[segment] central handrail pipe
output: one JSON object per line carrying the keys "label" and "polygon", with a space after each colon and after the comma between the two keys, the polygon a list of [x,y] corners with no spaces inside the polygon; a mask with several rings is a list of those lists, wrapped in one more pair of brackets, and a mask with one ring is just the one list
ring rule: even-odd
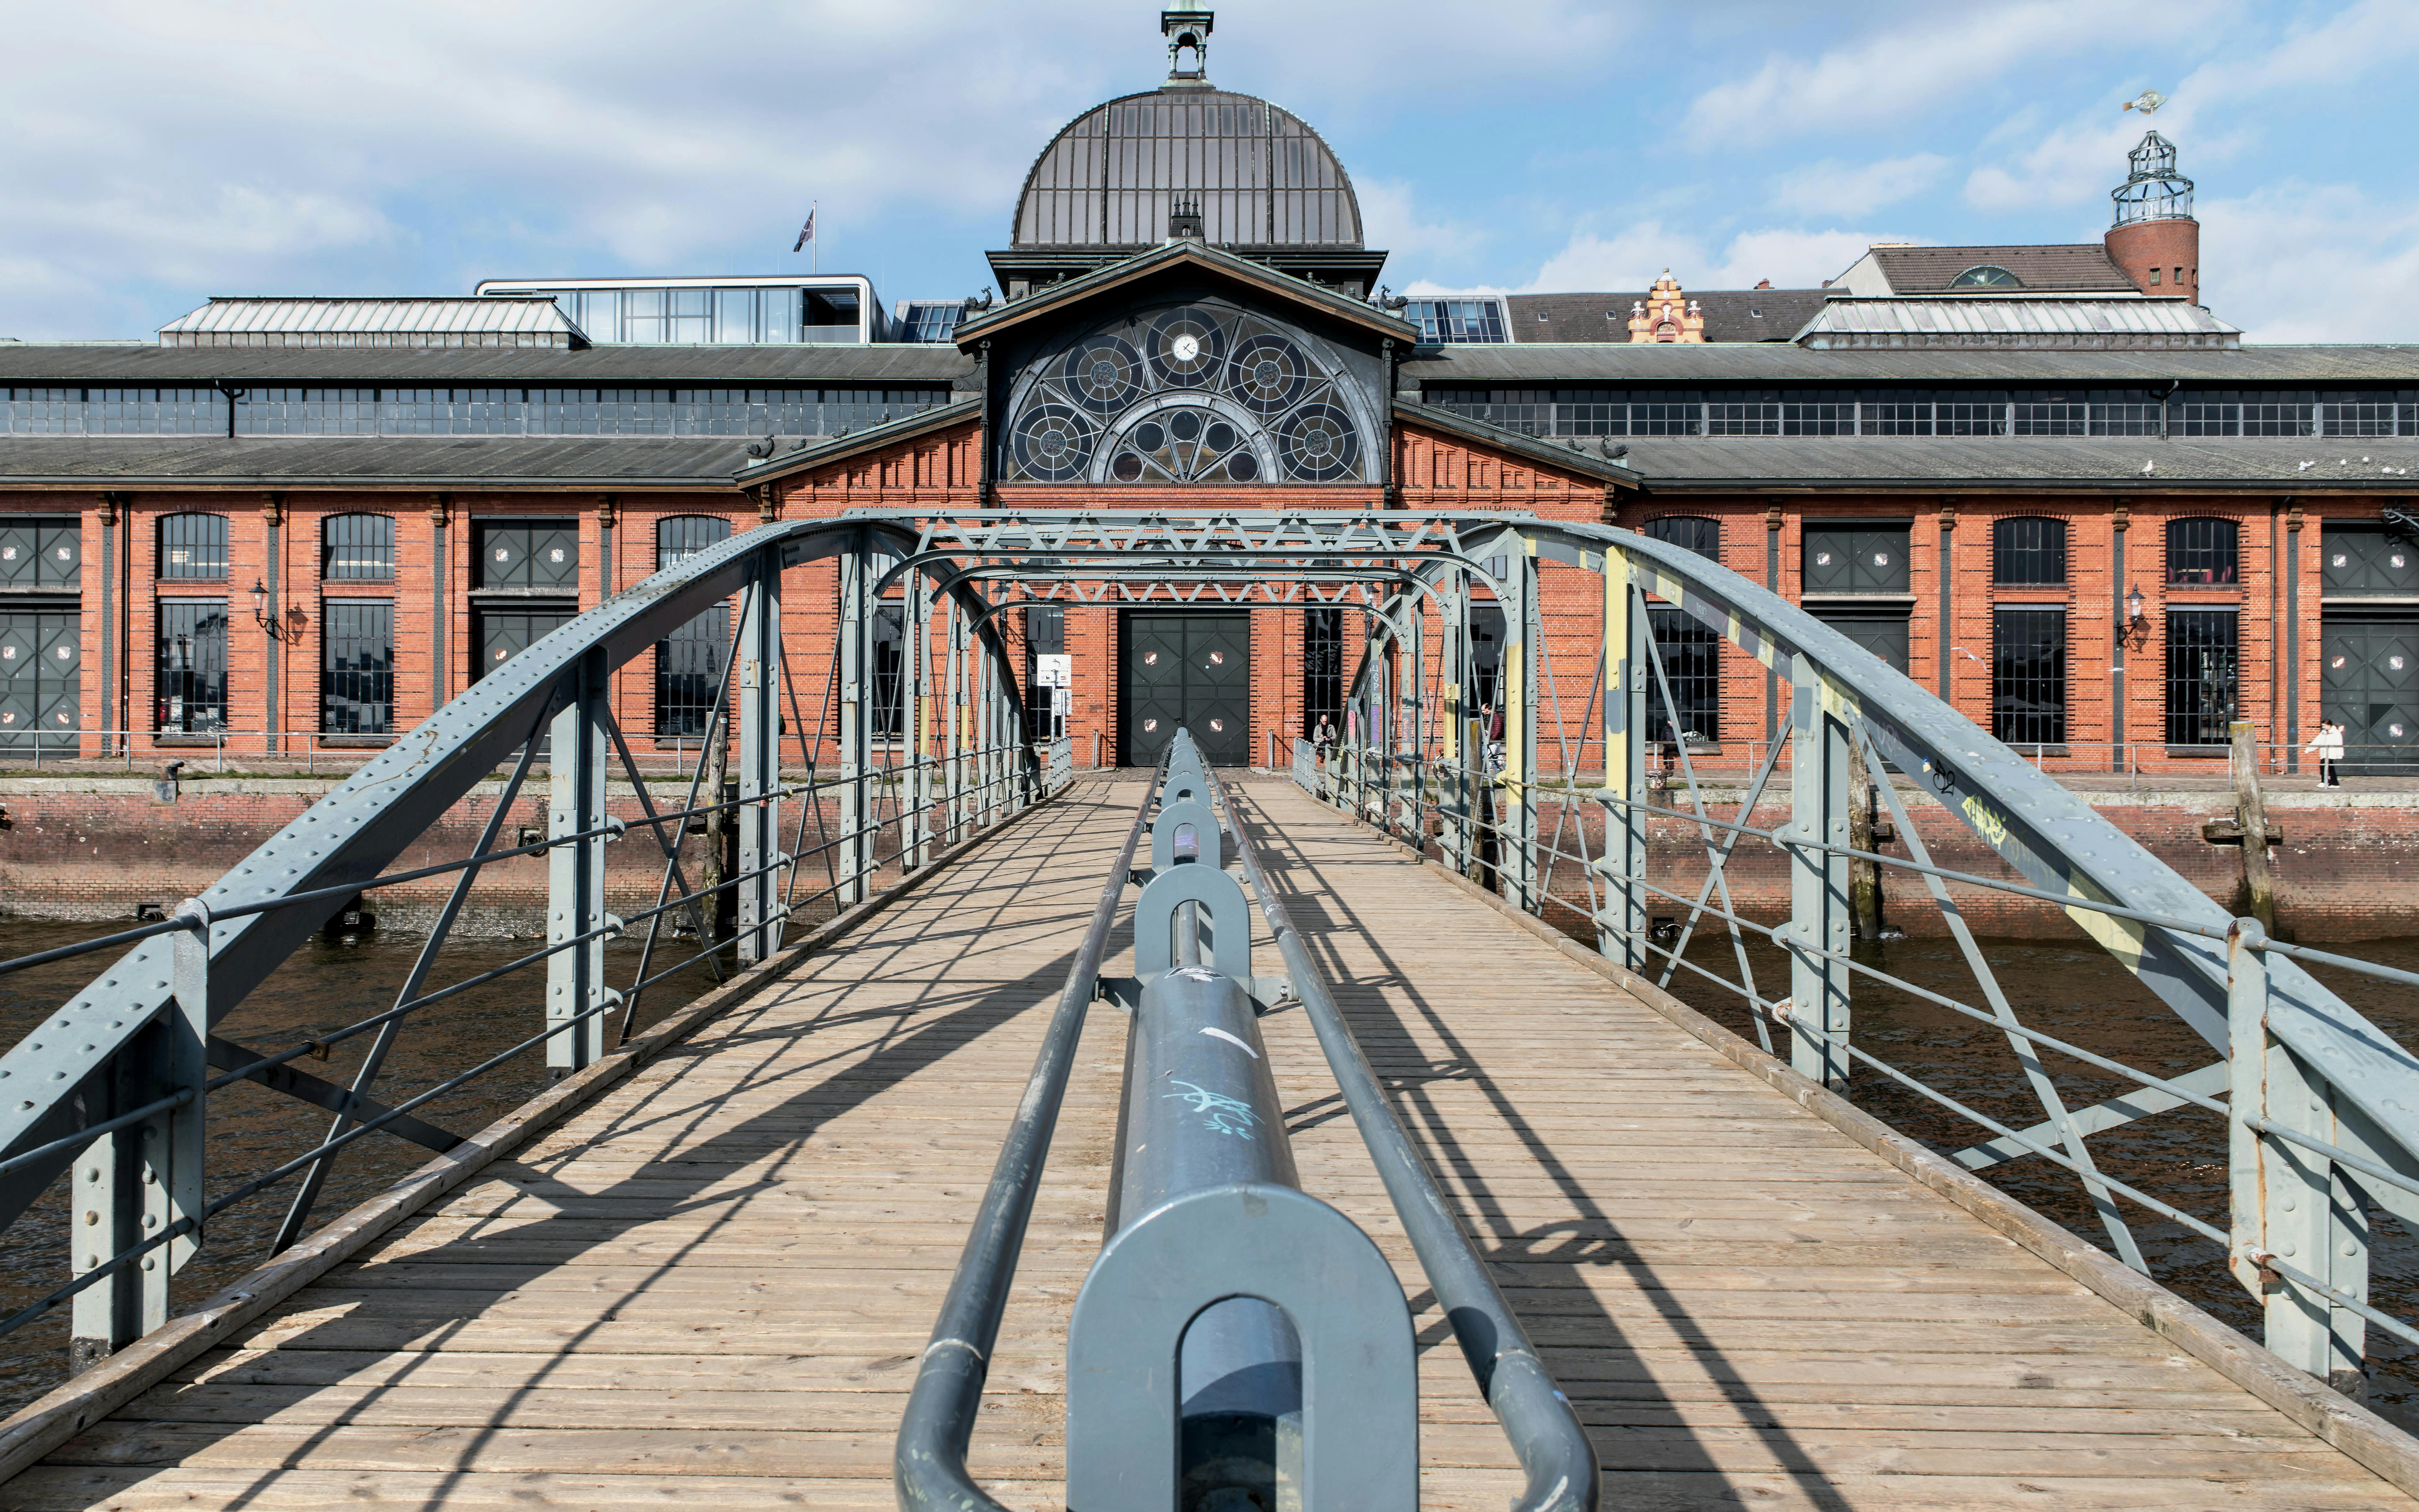
{"label": "central handrail pipe", "polygon": [[1292,989],[1314,1026],[1336,1083],[1478,1385],[1513,1445],[1527,1479],[1512,1512],[1595,1512],[1600,1497],[1598,1460],[1585,1429],[1541,1360],[1393,1109],[1313,957],[1270,883],[1233,797],[1212,775],[1210,788],[1229,817],[1242,869],[1286,964]]}
{"label": "central handrail pipe", "polygon": [[1009,1130],[917,1373],[894,1447],[894,1486],[901,1512],[1009,1512],[974,1482],[964,1465],[991,1359],[1067,1086],[1136,850],[1156,796],[1155,770],[1100,896]]}
{"label": "central handrail pipe", "polygon": [[[1216,863],[1221,826],[1206,803],[1168,799],[1185,782],[1210,791],[1188,731],[1171,741],[1151,875],[1134,908],[1135,983],[1116,1165],[1113,1233],[1088,1273],[1071,1318],[1067,1342],[1066,1504],[1071,1512],[1413,1512],[1418,1501],[1418,1384],[1412,1319],[1396,1273],[1374,1242],[1341,1211],[1300,1191],[1280,1099],[1251,993],[1250,904],[1237,877]],[[1192,846],[1170,846],[1178,825],[1192,830]]]}

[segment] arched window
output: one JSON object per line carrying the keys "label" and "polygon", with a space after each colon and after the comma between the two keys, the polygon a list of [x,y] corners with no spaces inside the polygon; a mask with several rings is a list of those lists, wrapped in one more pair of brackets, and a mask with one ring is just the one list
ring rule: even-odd
{"label": "arched window", "polygon": [[1993,582],[2000,586],[2058,585],[2067,581],[2067,522],[2039,517],[2014,517],[1996,520],[1994,525]]}
{"label": "arched window", "polygon": [[2239,579],[2239,525],[2233,520],[2200,517],[2173,520],[2166,527],[2165,580],[2169,585],[2187,586],[2234,585]]}
{"label": "arched window", "polygon": [[323,525],[322,578],[331,580],[392,579],[395,574],[395,536],[393,517],[381,515],[356,514],[330,517]]}
{"label": "arched window", "polygon": [[1721,535],[1719,520],[1700,517],[1672,516],[1651,519],[1646,522],[1644,532],[1649,538],[1676,546],[1717,563],[1721,560]]}
{"label": "arched window", "polygon": [[181,514],[162,517],[158,529],[157,578],[167,579],[225,579],[228,575],[228,535],[226,516],[211,514]]}
{"label": "arched window", "polygon": [[[729,602],[713,606],[657,643],[655,732],[660,738],[705,735],[722,681],[731,626]],[[663,518],[657,523],[657,571],[672,567],[729,538],[732,532],[730,521],[716,517],[686,516]]]}
{"label": "arched window", "polygon": [[1952,288],[2011,289],[2023,287],[2022,281],[2007,269],[1994,265],[1978,265],[1963,271],[1951,280],[1949,286]]}

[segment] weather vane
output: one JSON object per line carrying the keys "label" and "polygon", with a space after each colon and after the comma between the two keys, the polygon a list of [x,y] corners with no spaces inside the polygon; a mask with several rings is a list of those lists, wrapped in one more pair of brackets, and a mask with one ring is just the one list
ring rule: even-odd
{"label": "weather vane", "polygon": [[2153,89],[2146,89],[2139,97],[2123,104],[2121,109],[2127,111],[2139,111],[2144,117],[2149,117],[2166,102],[2166,97]]}

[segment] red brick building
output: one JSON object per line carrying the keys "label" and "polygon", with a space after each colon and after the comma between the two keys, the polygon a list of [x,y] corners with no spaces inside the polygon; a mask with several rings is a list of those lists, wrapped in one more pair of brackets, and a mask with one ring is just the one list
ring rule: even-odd
{"label": "red brick building", "polygon": [[[2044,272],[2082,249],[1878,249],[1867,261],[1889,279],[1994,250],[2016,288],[1943,271],[1940,287],[1775,292],[1771,327],[1739,321],[1740,340],[1631,343],[1578,294],[1534,311],[1561,339],[1501,340],[1383,294],[1348,176],[1310,127],[1265,100],[1211,87],[1200,68],[1083,114],[1041,150],[995,266],[1004,301],[881,310],[870,285],[784,292],[768,280],[596,281],[496,301],[216,301],[147,344],[0,345],[0,755],[174,760],[203,749],[316,760],[387,743],[528,640],[725,532],[858,508],[1518,510],[1650,531],[1691,545],[1827,619],[2045,765],[2161,768],[2213,757],[2233,717],[2289,748],[2329,716],[2350,725],[2354,771],[2419,767],[2419,532],[2401,511],[2419,450],[2419,348],[2249,347],[2197,304],[2197,235],[2167,147],[2119,191],[2119,220],[2088,288]],[[1007,621],[1034,656],[1070,658],[1064,720],[1081,762],[1148,755],[1150,708],[1219,722],[1225,755],[1256,760],[1333,707],[1361,647],[1356,615],[1316,602],[1149,605],[1111,599]],[[1774,722],[1764,669],[1687,625],[1657,623],[1705,762],[1747,762]],[[719,667],[719,632],[702,625],[621,672],[621,722],[641,748],[693,748]],[[787,597],[792,670],[804,702],[817,702],[831,656],[829,569],[800,569]],[[1158,688],[1145,658],[1195,636],[1238,659],[1212,687]],[[2192,239],[2184,300],[2125,247]],[[1576,600],[1564,652],[1576,684],[1598,610]]]}

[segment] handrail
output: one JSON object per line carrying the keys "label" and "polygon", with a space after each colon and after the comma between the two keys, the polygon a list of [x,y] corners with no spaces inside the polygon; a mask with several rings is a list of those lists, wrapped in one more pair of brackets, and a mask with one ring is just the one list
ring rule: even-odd
{"label": "handrail", "polygon": [[988,1367],[1069,1078],[1137,846],[1157,795],[1158,778],[1167,763],[1163,752],[1101,894],[1000,1154],[917,1375],[894,1448],[894,1484],[902,1508],[916,1512],[1009,1512],[972,1479],[965,1463]]}
{"label": "handrail", "polygon": [[1236,804],[1213,772],[1209,782],[1231,818],[1244,872],[1287,966],[1293,992],[1305,1008],[1341,1093],[1474,1377],[1521,1461],[1527,1482],[1513,1512],[1595,1512],[1600,1498],[1598,1461],[1586,1431],[1539,1357],[1392,1107],[1282,900],[1270,885]]}

